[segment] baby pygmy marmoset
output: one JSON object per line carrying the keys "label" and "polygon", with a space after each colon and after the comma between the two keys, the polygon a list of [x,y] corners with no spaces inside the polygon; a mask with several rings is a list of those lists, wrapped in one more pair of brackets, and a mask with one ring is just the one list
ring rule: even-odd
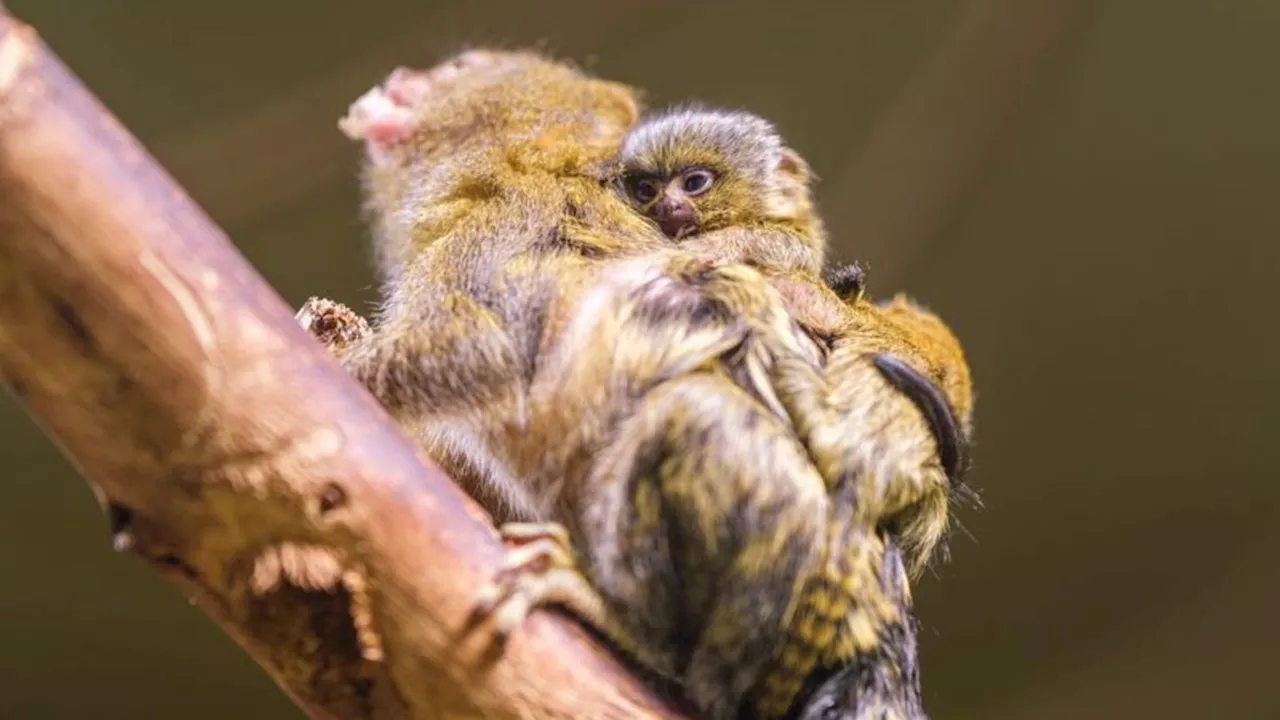
{"label": "baby pygmy marmoset", "polygon": [[[904,353],[905,358],[874,360],[888,381],[915,401],[937,437],[939,462],[950,477],[960,473],[971,400],[967,367],[958,342],[927,342],[934,355],[925,358],[911,330],[919,323],[897,321],[915,312],[930,329],[941,321],[902,298],[895,299],[894,311],[881,311],[862,294],[862,272],[845,268],[833,274],[848,297],[840,297],[818,274],[824,263],[828,237],[810,192],[812,173],[801,156],[786,145],[773,124],[749,112],[683,106],[662,112],[641,121],[627,136],[621,149],[617,182],[637,209],[655,221],[664,234],[689,253],[752,265],[768,275],[802,325],[832,346],[855,334],[859,352]],[[944,374],[956,381],[939,389]],[[918,548],[927,557],[930,545]],[[942,534],[930,529],[928,537]],[[935,521],[945,523],[945,513]]]}
{"label": "baby pygmy marmoset", "polygon": [[[962,471],[972,399],[967,365],[958,343],[940,320],[901,297],[884,308],[863,297],[860,273],[840,273],[850,297],[841,298],[818,276],[826,251],[826,233],[811,196],[809,167],[766,120],[749,113],[682,106],[643,120],[628,136],[621,151],[618,185],[638,209],[653,220],[667,237],[689,252],[752,265],[768,275],[802,325],[831,348],[824,371],[828,390],[815,393],[812,385],[779,390],[832,492],[834,512],[825,568],[805,592],[805,605],[795,622],[796,636],[778,670],[767,678],[760,702],[766,713],[780,713],[790,704],[803,679],[815,665],[836,666],[853,661],[854,656],[883,652],[881,637],[901,632],[893,589],[883,583],[884,547],[880,527],[890,527],[902,539],[910,567],[920,569],[947,528],[949,484]],[[864,709],[909,706],[919,701],[907,695],[901,698],[862,698]]]}
{"label": "baby pygmy marmoset", "polygon": [[607,165],[638,112],[631,90],[527,53],[471,51],[426,72],[399,71],[357,104],[344,127],[369,146],[366,182],[386,300],[371,333],[334,349],[340,360],[410,432],[429,439],[448,434],[464,453],[488,458],[468,479],[492,485],[479,499],[505,498],[508,516],[509,568],[480,603],[496,614],[500,631],[515,628],[532,605],[553,601],[565,605],[652,669],[678,682],[708,718],[732,718],[787,640],[784,628],[819,561],[829,516],[826,488],[765,377],[817,377],[818,349],[789,317],[781,298],[758,272],[743,266],[720,266],[670,248],[664,238],[607,185]]}
{"label": "baby pygmy marmoset", "polygon": [[700,254],[755,265],[776,273],[796,270],[817,274],[823,266],[827,235],[808,192],[811,173],[805,160],[785,145],[773,125],[754,114],[682,106],[645,119],[625,137],[620,155],[620,184],[639,209],[656,222],[664,234]]}

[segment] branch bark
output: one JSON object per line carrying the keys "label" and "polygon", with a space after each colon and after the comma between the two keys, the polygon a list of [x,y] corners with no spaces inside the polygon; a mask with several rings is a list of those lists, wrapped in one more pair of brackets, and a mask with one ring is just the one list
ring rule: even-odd
{"label": "branch bark", "polygon": [[116,547],[131,549],[158,567],[244,647],[312,718],[557,717],[638,718],[676,717],[570,621],[540,611],[498,653],[487,627],[470,622],[472,592],[497,568],[501,546],[482,512],[408,442],[380,409],[294,321],[291,311],[151,157],[52,54],[31,30],[0,9],[0,377],[85,476],[109,514]]}

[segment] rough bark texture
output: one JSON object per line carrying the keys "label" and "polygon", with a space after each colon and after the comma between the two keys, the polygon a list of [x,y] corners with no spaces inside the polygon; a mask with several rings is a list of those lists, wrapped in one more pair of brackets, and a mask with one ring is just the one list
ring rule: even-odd
{"label": "rough bark texture", "polygon": [[599,718],[674,717],[571,622],[541,611],[498,652],[486,626],[469,620],[472,594],[496,567],[501,547],[484,515],[404,439],[381,410],[294,321],[291,311],[146,152],[43,45],[31,29],[5,16],[0,6],[0,377],[77,466],[107,510],[116,547],[132,550],[159,568],[237,640],[313,718]]}

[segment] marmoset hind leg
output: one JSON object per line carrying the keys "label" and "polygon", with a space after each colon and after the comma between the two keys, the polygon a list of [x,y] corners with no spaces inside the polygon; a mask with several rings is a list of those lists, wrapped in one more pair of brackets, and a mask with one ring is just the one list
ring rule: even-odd
{"label": "marmoset hind leg", "polygon": [[744,384],[772,390],[774,403],[789,417],[827,484],[831,505],[821,569],[807,580],[788,630],[789,640],[752,701],[759,718],[779,717],[791,706],[808,678],[821,668],[852,667],[869,658],[883,658],[876,668],[888,678],[901,676],[903,685],[877,681],[858,701],[861,713],[877,708],[893,717],[920,718],[918,687],[906,681],[917,676],[907,667],[887,667],[889,661],[913,662],[913,656],[892,646],[912,621],[909,588],[886,584],[889,565],[903,562],[897,549],[886,558],[886,546],[904,542],[910,570],[917,573],[940,540],[949,519],[949,495],[963,468],[972,399],[967,366],[957,340],[940,320],[901,297],[884,306],[863,302],[831,315],[838,331],[819,378],[803,353],[772,352],[769,362],[753,364],[767,376]]}
{"label": "marmoset hind leg", "polygon": [[[618,426],[614,441],[597,459],[584,482],[563,497],[564,524],[576,529],[571,539],[584,584],[561,577],[542,583],[507,574],[498,579],[504,601],[525,609],[544,603],[564,604],[646,666],[680,683],[707,718],[734,718],[745,695],[780,651],[784,628],[794,612],[799,589],[819,562],[827,512],[826,491],[803,450],[783,423],[724,375],[701,372],[664,382],[641,398],[633,414]],[[536,575],[545,570],[564,571],[570,564],[563,558],[550,558],[539,567],[523,563],[526,554],[518,546],[510,552],[519,559],[509,564]]]}
{"label": "marmoset hind leg", "polygon": [[803,699],[785,716],[793,720],[923,720],[926,716],[922,708],[915,619],[912,614],[909,581],[902,555],[890,539],[885,542],[880,582],[888,593],[888,600],[901,609],[899,621],[881,629],[875,649],[859,653],[851,661],[825,665],[809,674],[799,695]]}
{"label": "marmoset hind leg", "polygon": [[[794,702],[806,679],[818,668],[848,666],[868,657],[905,658],[904,654],[883,652],[909,620],[909,592],[885,586],[885,543],[898,536],[910,547],[909,557],[917,563],[928,556],[947,524],[948,475],[940,458],[944,443],[930,427],[915,391],[903,392],[904,382],[928,385],[932,382],[897,358],[848,343],[836,346],[824,371],[828,386],[791,382],[786,372],[775,376],[778,394],[827,483],[833,504],[822,572],[810,580],[801,593],[801,609],[790,627],[790,636],[780,662],[757,691],[761,717],[780,718]],[[894,710],[893,717],[921,717],[916,690],[875,686],[887,695],[862,698],[872,706]],[[909,380],[886,375],[884,367],[914,376]]]}
{"label": "marmoset hind leg", "polygon": [[[508,538],[529,537],[542,549],[514,548],[494,590],[483,593],[482,606],[493,607],[495,595],[507,598],[496,611],[500,625],[543,602],[568,606],[646,666],[684,685],[694,701],[717,717],[729,716],[777,652],[793,597],[807,573],[815,570],[827,515],[825,489],[764,381],[778,354],[796,354],[816,377],[817,355],[761,275],[743,266],[722,266],[672,252],[613,264],[583,300],[532,391],[532,444],[550,462],[539,471],[531,460],[526,480],[552,483],[532,493],[547,498],[546,514],[566,529],[507,527]],[[572,561],[554,545],[567,537],[574,547]]]}
{"label": "marmoset hind leg", "polygon": [[[860,526],[851,522],[849,509],[856,506],[843,492],[832,500],[833,512],[823,542],[823,559],[819,570],[811,575],[799,593],[797,610],[787,628],[787,637],[777,661],[752,692],[753,717],[768,720],[783,717],[800,698],[802,689],[815,672],[825,668],[838,669],[858,662],[860,658],[897,657],[883,652],[894,631],[912,621],[909,592],[900,603],[898,589],[885,585],[886,545],[890,538],[877,528]],[[877,698],[881,705],[897,701],[890,698]]]}
{"label": "marmoset hind leg", "polygon": [[[956,461],[945,456],[963,442],[962,423],[951,406],[968,407],[967,369],[952,336],[936,319],[927,324],[912,305],[895,303],[898,318],[933,326],[940,339],[932,345],[895,324],[877,307],[864,302],[855,314],[834,298],[821,297],[798,304],[803,309],[835,307],[822,318],[835,340],[820,375],[806,358],[794,353],[774,352],[766,362],[745,364],[766,376],[743,384],[772,391],[772,406],[791,421],[827,484],[831,505],[822,565],[802,589],[800,605],[788,629],[789,639],[778,661],[753,695],[759,718],[779,717],[792,705],[808,677],[822,667],[851,667],[861,658],[902,656],[881,652],[897,631],[911,621],[909,597],[884,586],[886,544],[903,535],[915,564],[928,557],[947,524],[949,479]],[[892,696],[865,699],[878,707],[918,707],[918,694],[904,691]],[[795,305],[795,282],[778,286]],[[854,324],[841,319],[851,314],[862,322]],[[813,320],[814,312],[801,313],[801,321]]]}
{"label": "marmoset hind leg", "polygon": [[[827,452],[838,453],[845,467],[861,468],[863,489],[857,490],[863,514],[899,535],[910,573],[918,577],[947,533],[952,499],[961,492],[972,434],[973,393],[968,365],[958,339],[938,317],[899,295],[887,303],[853,302],[849,307],[850,323],[839,333],[825,370],[830,390],[826,402],[828,415],[810,414],[815,427],[830,427],[833,422],[853,441],[840,445],[826,443]],[[825,433],[817,442],[833,436]]]}
{"label": "marmoset hind leg", "polygon": [[[900,296],[887,303],[874,303],[862,296],[860,272],[854,271],[852,281],[846,276],[845,298],[803,273],[776,273],[769,276],[799,320],[829,347],[823,373],[826,391],[813,395],[811,381],[797,386],[803,397],[786,391],[801,433],[824,429],[807,443],[829,480],[845,468],[866,469],[872,459],[882,468],[894,464],[902,471],[895,477],[877,477],[874,482],[893,480],[894,484],[861,501],[868,515],[901,515],[895,526],[903,532],[912,572],[922,569],[947,529],[950,496],[961,480],[967,462],[972,396],[968,367],[958,340],[938,317]],[[918,439],[932,440],[932,457],[920,455]],[[911,431],[922,421],[926,434]]]}
{"label": "marmoset hind leg", "polygon": [[[791,411],[798,434],[824,480],[830,503],[820,565],[798,594],[799,607],[787,627],[787,637],[778,660],[753,691],[754,718],[781,718],[796,702],[807,680],[820,668],[843,667],[872,656],[899,657],[881,652],[895,630],[911,620],[908,593],[905,604],[897,601],[901,593],[885,584],[885,548],[889,535],[882,523],[888,517],[876,514],[887,506],[879,495],[895,492],[904,479],[898,476],[899,443],[911,446],[911,438],[896,438],[895,415],[910,412],[912,405],[896,406],[900,399],[889,387],[880,392],[867,389],[885,381],[872,371],[861,376],[846,372],[837,377],[847,382],[857,377],[872,409],[851,401],[841,405],[840,383],[833,389],[808,381],[801,393],[785,372],[775,375],[780,402]],[[886,709],[916,697],[909,692],[895,692],[890,696],[861,699]],[[920,466],[908,464],[901,472],[914,477]],[[809,396],[810,402],[797,404],[797,397]],[[887,414],[878,417],[876,408]],[[782,365],[792,361],[782,357]]]}

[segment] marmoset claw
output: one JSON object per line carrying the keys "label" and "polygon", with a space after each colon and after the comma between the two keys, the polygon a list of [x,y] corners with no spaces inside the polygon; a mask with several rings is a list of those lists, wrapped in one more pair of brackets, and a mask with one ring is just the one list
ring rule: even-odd
{"label": "marmoset claw", "polygon": [[534,608],[554,604],[564,606],[594,625],[601,622],[604,615],[603,601],[576,567],[566,528],[557,524],[511,523],[500,528],[501,535],[509,543],[503,563],[492,582],[481,591],[476,602],[476,612],[494,617],[494,631],[504,639],[521,626]]}

